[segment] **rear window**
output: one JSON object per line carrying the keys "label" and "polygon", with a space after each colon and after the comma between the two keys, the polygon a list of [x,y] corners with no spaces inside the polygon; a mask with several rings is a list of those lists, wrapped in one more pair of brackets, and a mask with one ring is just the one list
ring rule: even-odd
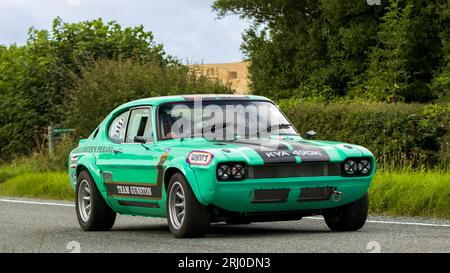
{"label": "rear window", "polygon": [[129,113],[128,111],[127,111],[116,117],[110,125],[108,132],[108,136],[111,141],[115,143],[123,143],[125,138],[125,133],[127,125]]}

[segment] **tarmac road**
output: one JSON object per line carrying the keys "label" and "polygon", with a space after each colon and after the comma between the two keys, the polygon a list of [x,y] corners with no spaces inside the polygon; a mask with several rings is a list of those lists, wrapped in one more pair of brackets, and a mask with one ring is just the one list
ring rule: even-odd
{"label": "tarmac road", "polygon": [[77,222],[73,204],[69,202],[22,199],[0,197],[0,252],[69,252],[73,251],[90,252],[242,252],[389,252],[450,252],[450,220],[444,220],[413,218],[371,217],[361,231],[353,232],[330,232],[321,217],[305,218],[300,221],[294,221],[237,225],[213,224],[208,235],[204,238],[190,239],[174,239],[169,231],[165,219],[124,216],[118,216],[116,223],[112,230],[107,232],[83,232]]}

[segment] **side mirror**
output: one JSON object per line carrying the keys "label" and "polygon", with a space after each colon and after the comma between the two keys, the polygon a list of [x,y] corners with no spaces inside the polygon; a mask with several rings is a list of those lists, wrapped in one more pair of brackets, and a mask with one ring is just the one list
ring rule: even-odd
{"label": "side mirror", "polygon": [[312,138],[317,134],[315,131],[311,130],[305,133],[307,138],[311,139]]}
{"label": "side mirror", "polygon": [[145,144],[147,141],[145,137],[141,136],[135,136],[134,138],[134,142],[137,143]]}

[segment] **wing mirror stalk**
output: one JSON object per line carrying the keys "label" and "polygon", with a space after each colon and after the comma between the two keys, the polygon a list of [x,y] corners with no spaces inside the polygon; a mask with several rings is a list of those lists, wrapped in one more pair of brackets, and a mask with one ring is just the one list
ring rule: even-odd
{"label": "wing mirror stalk", "polygon": [[134,141],[135,143],[139,143],[147,150],[151,149],[147,146],[146,147],[146,142],[147,142],[146,138],[142,136],[136,136],[134,137]]}

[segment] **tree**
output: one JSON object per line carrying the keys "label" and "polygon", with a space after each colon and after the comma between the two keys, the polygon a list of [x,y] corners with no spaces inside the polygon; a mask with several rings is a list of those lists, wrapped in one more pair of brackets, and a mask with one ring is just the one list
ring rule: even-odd
{"label": "tree", "polygon": [[440,43],[442,46],[442,51],[441,66],[435,71],[435,75],[431,84],[431,89],[435,92],[436,96],[440,98],[441,101],[450,101],[450,27],[449,29],[450,21],[450,0],[447,0],[440,4],[439,13],[439,35]]}
{"label": "tree", "polygon": [[140,98],[198,93],[232,93],[231,87],[223,85],[217,80],[213,80],[184,66],[161,66],[159,62],[155,60],[142,63],[131,59],[118,61],[105,59],[97,61],[92,65],[81,69],[80,76],[75,76],[73,88],[70,92],[69,103],[69,112],[67,124],[76,129],[76,135],[87,137],[113,109],[126,102]]}
{"label": "tree", "polygon": [[367,71],[367,78],[362,89],[364,93],[360,95],[379,101],[385,99],[389,101],[393,102],[405,99],[401,95],[401,90],[406,90],[409,76],[407,72],[408,51],[410,47],[408,43],[408,37],[410,22],[409,18],[412,6],[408,5],[404,8],[399,7],[398,0],[393,0],[388,8],[388,12],[381,18],[382,23],[380,24],[377,38],[378,42],[377,46],[372,48],[370,56],[370,65]]}
{"label": "tree", "polygon": [[253,93],[276,98],[304,97],[328,100],[341,97],[356,96],[380,101],[401,99],[407,102],[429,102],[447,90],[448,77],[445,60],[447,35],[449,23],[447,18],[449,7],[448,0],[383,0],[380,5],[368,5],[367,1],[361,0],[340,1],[332,0],[257,0],[253,1],[241,0],[216,0],[213,5],[219,16],[236,15],[251,21],[251,26],[243,35],[242,50],[251,63],[249,72],[252,82],[251,89]]}
{"label": "tree", "polygon": [[324,0],[320,1],[310,0],[280,0],[276,1],[262,0],[256,1],[234,0],[217,0],[213,6],[220,16],[236,14],[243,18],[251,20],[252,25],[244,34],[243,52],[251,62],[250,69],[250,75],[252,82],[251,88],[253,93],[279,98],[296,96],[301,97],[319,97],[327,99],[346,95],[347,90],[356,76],[366,70],[367,46],[375,44],[375,34],[377,30],[377,15],[383,12],[383,8],[377,6],[371,7],[364,1],[355,0],[345,1]]}
{"label": "tree", "polygon": [[[30,29],[28,42],[23,46],[0,47],[0,105],[2,112],[0,119],[0,159],[9,159],[15,155],[26,154],[45,144],[45,133],[48,125],[63,125],[68,116],[70,106],[67,99],[71,94],[74,82],[80,75],[99,60],[105,60],[122,61],[129,60],[139,64],[151,63],[155,67],[159,67],[163,70],[169,67],[176,67],[180,69],[186,69],[176,60],[164,53],[162,45],[155,42],[152,33],[144,30],[142,26],[123,28],[114,21],[105,23],[100,19],[75,23],[65,23],[59,18],[55,18],[51,31]],[[114,84],[114,79],[110,78],[110,84]],[[188,75],[178,73],[179,77]],[[159,79],[160,86],[165,86]]]}

